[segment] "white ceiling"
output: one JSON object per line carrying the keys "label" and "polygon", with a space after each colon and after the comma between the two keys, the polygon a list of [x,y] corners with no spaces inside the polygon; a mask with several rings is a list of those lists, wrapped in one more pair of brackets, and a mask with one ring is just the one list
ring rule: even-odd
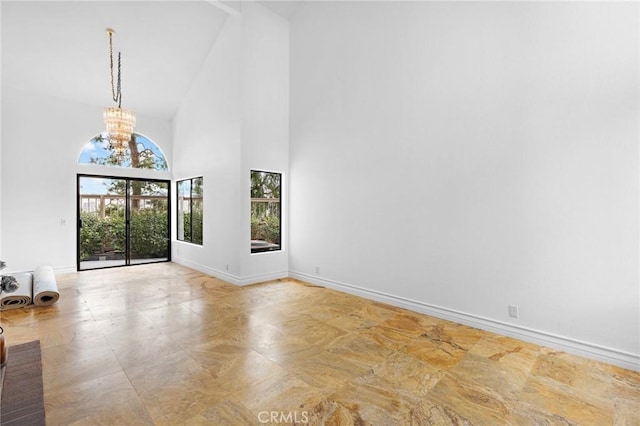
{"label": "white ceiling", "polygon": [[298,10],[305,0],[259,0],[259,3],[265,6],[275,13],[279,15],[288,20],[291,20],[295,15]]}
{"label": "white ceiling", "polygon": [[125,1],[121,2],[103,1],[1,1],[2,27],[1,37],[2,85],[37,92],[57,97],[102,107],[115,105],[111,98],[107,27],[115,28],[114,51],[122,51],[122,107],[133,109],[137,114],[168,119],[172,118],[204,61],[227,17],[227,13],[205,1]]}

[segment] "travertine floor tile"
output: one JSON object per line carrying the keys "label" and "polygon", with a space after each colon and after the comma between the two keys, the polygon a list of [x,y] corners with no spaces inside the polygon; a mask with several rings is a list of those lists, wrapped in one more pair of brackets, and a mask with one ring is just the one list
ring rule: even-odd
{"label": "travertine floor tile", "polygon": [[640,374],[587,359],[331,290],[286,279],[240,288],[174,263],[147,265],[67,274],[57,277],[63,299],[51,308],[0,311],[0,322],[10,346],[37,339],[41,341],[47,423],[53,425],[251,425],[256,424],[363,425],[640,425]]}
{"label": "travertine floor tile", "polygon": [[97,337],[74,342],[70,344],[54,346],[49,348],[42,348],[43,384],[45,395],[49,391],[58,390],[112,374],[122,370],[116,358],[103,335]]}
{"label": "travertine floor tile", "polygon": [[548,379],[537,377],[532,377],[527,382],[520,397],[522,417],[553,419],[557,422],[564,422],[568,423],[601,425],[613,423],[613,401],[606,402],[596,398],[587,400],[578,398],[572,391],[571,386],[555,383]]}
{"label": "travertine floor tile", "polygon": [[348,412],[355,421],[354,424],[375,424],[390,425],[401,424],[408,416],[411,410],[413,401],[402,397],[396,393],[391,389],[358,383],[353,383],[328,394],[327,400],[341,407],[341,412]]}
{"label": "travertine floor tile", "polygon": [[[253,419],[258,418],[261,412],[299,412],[299,418],[304,410],[308,412],[320,402],[322,398],[321,392],[317,389],[291,375],[282,371],[277,374],[246,388],[234,393],[234,397],[242,402],[245,407],[253,414]],[[260,416],[266,418],[265,413]]]}
{"label": "travertine floor tile", "polygon": [[[135,340],[131,339],[115,341],[111,344],[113,352],[122,368],[126,370],[138,366],[148,367],[162,361],[167,356],[173,354],[182,352],[182,348],[168,336],[164,335],[151,335],[147,337],[142,337]],[[114,340],[110,338],[110,342]]]}
{"label": "travertine floor tile", "polygon": [[307,342],[292,335],[288,335],[281,339],[266,340],[266,344],[263,336],[258,337],[254,346],[255,350],[285,368],[287,368],[305,362],[326,348],[319,346],[311,345]]}
{"label": "travertine floor tile", "polygon": [[190,424],[230,426],[234,426],[239,424],[248,425],[256,423],[256,414],[248,410],[244,405],[234,398],[228,398],[210,407],[197,417],[186,422],[186,424]]}
{"label": "travertine floor tile", "polygon": [[336,340],[328,347],[327,351],[332,354],[339,356],[340,358],[353,364],[361,366],[365,368],[371,369],[375,366],[385,363],[395,351],[387,347],[378,345],[374,340],[367,336],[356,334],[351,334],[343,336]]}
{"label": "travertine floor tile", "polygon": [[332,308],[331,306],[321,306],[310,309],[308,314],[324,321],[331,325],[346,331],[361,331],[382,323],[397,314],[397,311],[384,308],[373,304],[367,305],[359,309],[348,309],[349,305],[344,305],[345,309],[341,310]]}
{"label": "travertine floor tile", "polygon": [[529,374],[540,353],[540,347],[535,345],[531,344],[505,336],[500,336],[493,334],[488,334],[478,341],[469,351],[469,353],[481,356],[497,362],[505,368],[509,368],[510,374],[519,374],[526,378]]}
{"label": "travertine floor tile", "polygon": [[369,371],[367,366],[358,365],[344,359],[338,355],[332,354],[326,351],[321,351],[312,357],[291,366],[287,370],[310,385],[321,389],[325,392],[344,387]]}
{"label": "travertine floor tile", "polygon": [[411,402],[417,403],[428,396],[431,390],[442,378],[446,374],[446,370],[443,370],[419,360],[412,356],[399,352],[392,352],[388,357],[372,367],[368,373],[355,379],[354,384],[364,384],[389,390],[407,400]]}
{"label": "travertine floor tile", "polygon": [[125,374],[121,370],[114,373],[94,379],[68,385],[50,390],[45,389],[45,408],[47,424],[54,425],[67,425],[71,424],[84,425],[96,425],[135,424],[149,424],[153,424],[152,420]]}

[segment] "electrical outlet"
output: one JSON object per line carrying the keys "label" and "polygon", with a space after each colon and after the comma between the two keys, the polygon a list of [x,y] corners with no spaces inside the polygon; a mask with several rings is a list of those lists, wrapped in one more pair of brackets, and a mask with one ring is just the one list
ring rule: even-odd
{"label": "electrical outlet", "polygon": [[519,317],[518,306],[514,305],[508,305],[508,315],[513,318],[517,318]]}
{"label": "electrical outlet", "polygon": [[320,269],[317,265],[315,268],[315,272],[316,274],[320,274]]}
{"label": "electrical outlet", "polygon": [[225,266],[225,270],[228,271],[229,271],[229,264],[226,264]]}

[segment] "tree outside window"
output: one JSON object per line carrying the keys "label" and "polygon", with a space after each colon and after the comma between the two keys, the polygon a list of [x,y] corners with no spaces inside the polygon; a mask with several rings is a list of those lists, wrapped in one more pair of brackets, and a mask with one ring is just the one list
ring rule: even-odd
{"label": "tree outside window", "polygon": [[178,181],[177,185],[178,200],[177,207],[177,236],[178,240],[203,245],[203,178],[199,177]]}
{"label": "tree outside window", "polygon": [[131,138],[124,152],[124,156],[118,156],[116,152],[111,145],[108,134],[104,132],[97,135],[88,142],[84,147],[80,155],[79,164],[91,164],[107,166],[147,169],[159,171],[167,171],[168,169],[166,158],[159,147],[152,141],[148,138],[138,133],[133,133]]}
{"label": "tree outside window", "polygon": [[281,173],[259,171],[251,170],[251,253],[271,251],[276,251],[281,249]]}

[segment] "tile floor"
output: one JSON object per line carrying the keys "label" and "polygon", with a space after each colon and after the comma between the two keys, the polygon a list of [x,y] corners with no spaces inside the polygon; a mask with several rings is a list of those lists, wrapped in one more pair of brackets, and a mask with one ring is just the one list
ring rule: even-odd
{"label": "tile floor", "polygon": [[39,338],[42,346],[44,392],[48,425],[249,425],[274,424],[357,425],[640,425],[640,374],[587,359],[319,287],[286,280],[239,288],[172,262],[59,275],[60,301],[52,307],[1,311],[0,319],[10,346]]}

